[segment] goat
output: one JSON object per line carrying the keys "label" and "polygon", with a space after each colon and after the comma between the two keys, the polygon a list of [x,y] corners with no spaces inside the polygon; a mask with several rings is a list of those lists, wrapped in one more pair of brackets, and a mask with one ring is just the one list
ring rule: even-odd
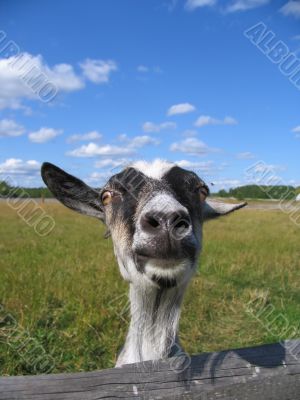
{"label": "goat", "polygon": [[156,160],[151,163],[141,161],[134,163],[110,178],[103,188],[96,190],[52,164],[44,163],[41,171],[43,180],[55,197],[68,207],[78,212],[98,218],[105,223],[112,237],[114,250],[122,277],[129,282],[129,293],[131,308],[131,321],[125,344],[117,359],[116,366],[150,360],[157,360],[178,354],[182,351],[178,339],[178,327],[181,303],[187,286],[196,269],[198,257],[202,246],[202,226],[204,221],[227,214],[246,205],[246,203],[236,204],[227,204],[207,200],[209,190],[205,183],[193,172],[183,169],[176,165],[162,160]]}

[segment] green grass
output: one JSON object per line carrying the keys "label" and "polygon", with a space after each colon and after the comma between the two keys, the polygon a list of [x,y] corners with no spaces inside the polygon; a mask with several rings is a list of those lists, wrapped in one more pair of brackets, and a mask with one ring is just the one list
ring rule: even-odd
{"label": "green grass", "polygon": [[[0,304],[4,305],[0,313],[0,375],[34,374],[49,371],[42,364],[33,361],[41,355],[51,357],[54,372],[85,371],[113,367],[116,355],[123,343],[128,324],[128,315],[123,315],[127,304],[127,285],[120,276],[113,253],[111,240],[103,239],[105,228],[97,221],[74,213],[55,203],[44,205],[45,210],[54,217],[56,224],[54,231],[45,237],[40,237],[12,210],[4,203],[0,203],[0,247],[1,251],[0,268]],[[292,335],[300,337],[299,327],[300,315],[300,270],[299,253],[300,229],[290,221],[289,216],[279,211],[267,211],[241,210],[235,214],[206,224],[204,231],[204,247],[199,270],[192,282],[185,297],[180,327],[180,336],[185,349],[191,353],[247,346],[278,341]],[[272,319],[262,314],[256,318],[258,309],[252,306],[252,314],[246,304],[258,298],[260,305],[272,307]]]}

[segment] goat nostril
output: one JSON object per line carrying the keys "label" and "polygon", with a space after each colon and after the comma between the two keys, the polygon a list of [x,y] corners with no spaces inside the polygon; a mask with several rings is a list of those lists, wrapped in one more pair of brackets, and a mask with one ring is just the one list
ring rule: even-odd
{"label": "goat nostril", "polygon": [[143,230],[150,232],[154,230],[158,230],[160,227],[160,222],[158,218],[157,218],[151,213],[152,214],[147,214],[142,217],[141,220],[141,226]]}
{"label": "goat nostril", "polygon": [[177,213],[171,217],[169,221],[170,225],[171,226],[173,230],[186,230],[190,227],[191,223],[189,216],[185,214],[181,213]]}
{"label": "goat nostril", "polygon": [[150,212],[143,215],[140,221],[142,230],[150,234],[167,234],[172,235],[178,240],[183,237],[187,234],[191,225],[191,222],[189,217],[186,213],[178,212],[168,214],[160,213]]}
{"label": "goat nostril", "polygon": [[159,225],[158,219],[157,221],[154,217],[148,216],[147,218],[147,222],[151,227],[155,228],[159,227],[160,223]]}
{"label": "goat nostril", "polygon": [[182,229],[180,230],[188,229],[190,225],[189,221],[185,220],[181,219],[183,220],[181,220],[174,224],[174,229]]}

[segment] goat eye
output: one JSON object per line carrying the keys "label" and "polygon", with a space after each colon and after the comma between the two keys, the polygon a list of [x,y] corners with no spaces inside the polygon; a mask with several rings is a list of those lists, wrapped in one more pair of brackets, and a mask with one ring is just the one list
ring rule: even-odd
{"label": "goat eye", "polygon": [[101,196],[101,201],[104,206],[105,206],[111,203],[113,197],[113,193],[110,191],[105,191]]}
{"label": "goat eye", "polygon": [[203,202],[205,201],[209,193],[209,191],[207,187],[206,186],[202,186],[198,188],[199,193],[200,201]]}

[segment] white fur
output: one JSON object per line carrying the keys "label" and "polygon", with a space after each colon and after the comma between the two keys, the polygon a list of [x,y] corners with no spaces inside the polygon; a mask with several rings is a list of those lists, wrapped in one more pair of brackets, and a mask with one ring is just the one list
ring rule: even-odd
{"label": "white fur", "polygon": [[[185,288],[172,288],[162,293],[159,307],[154,315],[155,302],[157,295],[157,289],[154,287],[143,287],[135,285],[130,285],[131,320],[129,330],[124,347],[118,358],[116,366],[119,367],[125,364],[135,363],[148,360],[157,360],[166,357],[170,349],[174,344],[178,349],[180,347],[177,341],[177,335],[180,312],[180,307]],[[152,320],[155,316],[155,322]]]}
{"label": "white fur", "polygon": [[194,273],[194,269],[189,260],[183,261],[181,262],[168,260],[164,260],[150,259],[145,266],[145,274],[151,283],[153,284],[152,277],[154,275],[164,278],[168,278],[170,279],[174,278],[182,285],[187,283]]}
{"label": "white fur", "polygon": [[135,162],[130,166],[138,170],[147,176],[154,179],[158,179],[160,180],[171,168],[175,166],[175,164],[164,160],[159,159],[155,159],[153,162],[139,161]]}
{"label": "white fur", "polygon": [[151,211],[154,213],[166,213],[166,214],[175,212],[183,212],[187,214],[188,214],[188,211],[186,207],[185,207],[171,195],[167,193],[163,192],[159,192],[159,193],[154,195],[147,203],[144,207],[143,209],[143,213],[148,213],[146,212]]}

